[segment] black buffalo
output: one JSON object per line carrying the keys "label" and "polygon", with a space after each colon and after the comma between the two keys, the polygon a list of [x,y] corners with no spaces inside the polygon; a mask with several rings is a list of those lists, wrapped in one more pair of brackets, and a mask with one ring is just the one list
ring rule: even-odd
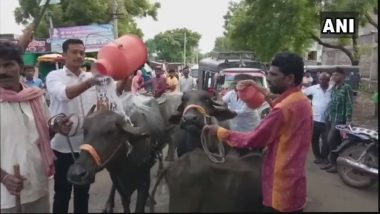
{"label": "black buffalo", "polygon": [[[130,125],[121,115],[111,111],[101,111],[90,114],[84,121],[84,143],[90,144],[97,152],[101,158],[105,167],[108,171],[112,180],[113,186],[111,193],[106,205],[105,212],[112,212],[114,205],[114,194],[116,189],[121,196],[123,207],[125,212],[130,212],[130,198],[133,192],[137,190],[138,194],[136,208],[136,212],[144,212],[144,208],[149,194],[150,180],[150,170],[156,161],[162,149],[165,145],[163,134],[165,129],[164,124],[164,120],[159,112],[158,104],[155,100],[151,100],[146,103],[130,99],[128,107],[128,112],[135,127]],[[81,151],[80,156],[70,168],[68,174],[68,180],[74,184],[80,185],[94,182],[95,177],[95,173],[101,170],[96,164],[93,157],[86,151]]]}
{"label": "black buffalo", "polygon": [[[180,124],[175,137],[178,151],[179,159],[171,164],[159,177],[152,193],[153,198],[160,180],[164,177],[169,188],[170,199],[169,206],[169,212],[253,212],[262,210],[261,174],[261,170],[263,159],[263,155],[259,153],[250,153],[242,157],[238,150],[226,148],[228,152],[224,163],[220,164],[215,163],[209,160],[206,154],[201,148],[201,131],[205,124],[204,115],[194,108],[184,111],[189,105],[195,105],[200,106],[205,110],[207,114],[216,118],[220,122],[234,117],[236,114],[230,111],[222,104],[212,99],[208,93],[204,91],[192,91],[184,94],[177,113],[170,118],[171,122]],[[216,151],[215,141],[210,150]]]}

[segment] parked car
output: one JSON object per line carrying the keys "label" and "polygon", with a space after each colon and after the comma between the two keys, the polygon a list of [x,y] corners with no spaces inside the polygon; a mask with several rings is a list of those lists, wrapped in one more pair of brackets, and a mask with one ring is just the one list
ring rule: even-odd
{"label": "parked car", "polygon": [[213,86],[215,85],[215,74],[219,74],[220,70],[231,68],[255,68],[265,70],[265,66],[261,62],[257,61],[253,52],[235,51],[229,51],[225,52],[215,52],[211,57],[203,59],[199,62],[198,77],[198,89],[213,90]]}

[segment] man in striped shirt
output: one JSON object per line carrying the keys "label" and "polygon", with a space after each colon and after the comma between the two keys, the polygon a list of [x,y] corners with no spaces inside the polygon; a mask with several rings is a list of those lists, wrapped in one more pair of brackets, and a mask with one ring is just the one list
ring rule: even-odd
{"label": "man in striped shirt", "polygon": [[[274,107],[267,117],[263,119],[257,128],[253,131],[247,132],[230,131],[218,126],[207,126],[210,135],[216,135],[220,142],[225,142],[234,147],[244,148],[251,147],[260,147],[267,146],[267,152],[263,167],[262,179],[263,203],[267,211],[294,212],[299,212],[303,210],[306,204],[306,180],[305,163],[311,142],[313,125],[312,108],[308,98],[301,92],[300,87],[302,82],[304,62],[302,58],[294,53],[284,52],[276,55],[271,64],[267,79],[271,92],[280,95],[272,103]],[[238,82],[238,88],[242,88],[242,85],[246,84],[254,85],[263,93],[269,95],[267,93],[252,81],[246,80]]]}
{"label": "man in striped shirt", "polygon": [[337,155],[331,151],[335,150],[337,148],[340,141],[340,136],[339,132],[335,127],[336,125],[345,124],[350,124],[352,119],[353,103],[352,99],[353,93],[352,89],[349,85],[345,83],[346,75],[344,70],[338,67],[333,74],[334,87],[332,88],[331,95],[331,102],[330,102],[326,113],[327,117],[326,120],[326,124],[328,132],[327,140],[329,148],[330,154],[329,160],[330,164],[320,167],[330,173],[337,173],[336,164]]}

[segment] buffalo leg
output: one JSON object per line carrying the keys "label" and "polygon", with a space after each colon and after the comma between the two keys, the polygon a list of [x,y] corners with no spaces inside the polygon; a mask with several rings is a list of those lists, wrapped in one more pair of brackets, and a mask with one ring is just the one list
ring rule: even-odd
{"label": "buffalo leg", "polygon": [[144,181],[138,188],[138,192],[136,206],[135,212],[138,213],[143,213],[145,210],[145,205],[147,204],[147,200],[149,195],[150,181],[150,169],[148,169],[148,171],[145,176]]}
{"label": "buffalo leg", "polygon": [[175,141],[173,140],[171,135],[169,135],[168,138],[168,150],[165,160],[168,161],[174,161],[175,159]]}
{"label": "buffalo leg", "polygon": [[113,213],[114,205],[114,201],[116,189],[116,187],[113,183],[111,189],[111,190],[108,198],[104,209],[103,212],[104,213]]}
{"label": "buffalo leg", "polygon": [[133,186],[131,186],[128,182],[127,185],[123,179],[124,178],[117,177],[119,178],[115,179],[114,184],[116,187],[116,189],[121,197],[122,204],[124,211],[124,213],[130,213],[130,199],[132,194],[134,190]]}
{"label": "buffalo leg", "polygon": [[158,158],[158,165],[159,163],[157,172],[156,177],[158,177],[163,169],[163,160],[162,155],[159,155]]}
{"label": "buffalo leg", "polygon": [[130,199],[133,192],[133,190],[132,189],[128,189],[130,190],[126,191],[125,195],[120,194],[121,196],[122,204],[124,209],[124,213],[128,213],[132,212],[130,210]]}

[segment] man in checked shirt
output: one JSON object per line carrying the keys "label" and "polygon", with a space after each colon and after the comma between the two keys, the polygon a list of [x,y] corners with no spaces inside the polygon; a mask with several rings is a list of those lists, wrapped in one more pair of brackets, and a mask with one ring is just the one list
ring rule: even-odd
{"label": "man in checked shirt", "polygon": [[340,136],[339,132],[335,127],[336,125],[345,124],[349,125],[351,123],[353,108],[353,98],[352,100],[353,93],[352,88],[345,82],[346,76],[345,71],[341,68],[337,67],[333,74],[332,78],[335,83],[332,89],[331,94],[331,101],[327,109],[326,116],[326,124],[328,132],[327,140],[329,148],[330,153],[329,158],[330,163],[320,168],[324,170],[331,173],[337,173],[336,164],[337,155],[332,151],[336,149],[340,141]]}

